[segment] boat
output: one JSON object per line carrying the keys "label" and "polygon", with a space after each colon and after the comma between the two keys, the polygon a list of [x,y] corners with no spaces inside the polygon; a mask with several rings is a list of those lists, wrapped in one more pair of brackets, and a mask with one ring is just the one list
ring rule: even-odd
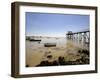
{"label": "boat", "polygon": [[41,39],[31,39],[28,41],[39,41],[40,43]]}
{"label": "boat", "polygon": [[44,46],[47,47],[56,47],[56,43],[45,43]]}

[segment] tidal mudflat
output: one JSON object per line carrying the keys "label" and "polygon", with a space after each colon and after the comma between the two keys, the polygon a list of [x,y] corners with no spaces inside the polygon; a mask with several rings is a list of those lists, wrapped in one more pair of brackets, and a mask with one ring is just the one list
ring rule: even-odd
{"label": "tidal mudflat", "polygon": [[[69,65],[76,65],[85,64],[89,64],[89,49],[83,42],[73,41],[66,39],[66,37],[43,37],[41,38],[36,38],[39,39],[34,41],[26,40],[26,67],[30,67],[45,66],[54,66]],[[55,43],[55,46],[47,46],[46,48],[45,44],[47,43],[50,44]],[[40,39],[40,42],[39,40]]]}

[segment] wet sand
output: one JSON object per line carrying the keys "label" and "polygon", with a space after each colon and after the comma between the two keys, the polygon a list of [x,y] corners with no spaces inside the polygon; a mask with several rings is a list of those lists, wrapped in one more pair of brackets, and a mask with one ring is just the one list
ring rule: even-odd
{"label": "wet sand", "polygon": [[[62,39],[55,39],[57,38],[54,39],[56,43],[57,43],[57,46],[55,47],[44,47],[44,43],[49,41],[47,40],[50,40],[50,39],[46,40],[44,40],[44,41],[40,43],[36,42],[31,42],[27,40],[26,41],[26,66],[30,67],[34,67],[39,64],[40,64],[41,61],[47,60],[47,55],[52,55],[52,57],[51,61],[57,60],[55,61],[57,61],[59,57],[60,56],[64,57],[66,61],[75,61],[76,59],[80,59],[81,57],[81,56],[78,52],[78,50],[82,48],[81,45],[75,44],[75,42],[70,41],[64,39],[66,38]],[[54,40],[52,39],[51,39],[51,42]]]}

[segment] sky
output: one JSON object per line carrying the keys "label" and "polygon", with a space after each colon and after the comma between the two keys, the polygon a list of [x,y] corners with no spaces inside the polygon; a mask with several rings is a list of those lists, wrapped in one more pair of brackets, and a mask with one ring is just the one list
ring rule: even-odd
{"label": "sky", "polygon": [[89,23],[90,25],[89,21],[90,23],[89,19],[89,15],[84,15],[68,14],[56,14],[44,13],[40,13],[26,12],[25,16],[26,24],[25,23],[26,27],[26,36],[43,36],[58,37],[63,37],[67,35],[65,34],[69,31],[76,32],[80,31],[89,30]]}

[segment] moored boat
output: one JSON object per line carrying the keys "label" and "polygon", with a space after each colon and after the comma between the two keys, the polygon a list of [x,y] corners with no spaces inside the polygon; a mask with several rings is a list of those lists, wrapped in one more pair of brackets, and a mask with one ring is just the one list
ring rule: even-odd
{"label": "moored boat", "polygon": [[45,43],[44,46],[47,47],[56,47],[56,43]]}
{"label": "moored boat", "polygon": [[40,43],[41,39],[31,39],[28,41],[39,41]]}

